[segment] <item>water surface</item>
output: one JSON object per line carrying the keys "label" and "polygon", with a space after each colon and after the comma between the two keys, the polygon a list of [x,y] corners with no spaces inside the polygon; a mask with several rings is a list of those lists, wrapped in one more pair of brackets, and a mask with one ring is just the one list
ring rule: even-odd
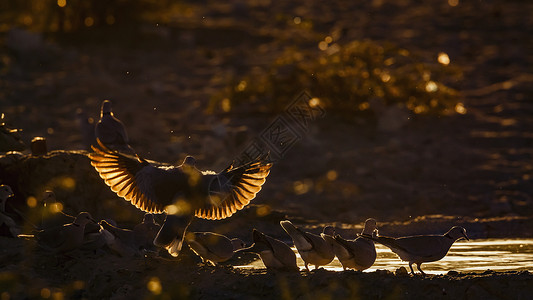
{"label": "water surface", "polygon": [[[522,271],[524,270],[533,271],[533,239],[481,239],[466,241],[463,240],[455,242],[446,256],[437,262],[425,263],[422,266],[423,271],[430,274],[444,274],[451,270],[462,272],[476,272],[488,270],[499,271]],[[393,272],[398,268],[403,266],[409,270],[408,263],[402,261],[392,252],[386,247],[376,243],[377,259],[373,266],[364,272],[372,272],[376,270],[388,270]],[[328,270],[342,271],[342,266],[336,257],[333,262],[323,268]],[[261,260],[257,260],[245,266],[238,266],[241,268],[265,268]],[[304,264],[296,250],[298,266],[304,271]]]}

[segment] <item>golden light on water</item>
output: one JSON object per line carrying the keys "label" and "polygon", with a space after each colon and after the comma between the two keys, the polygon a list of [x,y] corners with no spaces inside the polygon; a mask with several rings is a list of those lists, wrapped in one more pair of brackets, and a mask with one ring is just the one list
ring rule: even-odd
{"label": "golden light on water", "polygon": [[32,208],[37,206],[37,199],[35,197],[31,196],[30,196],[26,199],[27,205],[28,207]]}
{"label": "golden light on water", "polygon": [[147,289],[155,295],[160,295],[162,291],[162,286],[160,281],[158,277],[151,277],[147,284]]}
{"label": "golden light on water", "polygon": [[57,0],[57,5],[60,7],[65,7],[67,3],[66,0]]}
{"label": "golden light on water", "polygon": [[438,62],[444,65],[448,65],[450,63],[450,59],[448,55],[446,53],[442,52],[441,51],[438,55]]}
{"label": "golden light on water", "polygon": [[465,114],[467,113],[467,109],[465,107],[463,103],[457,103],[455,106],[455,111],[460,114]]}
{"label": "golden light on water", "polygon": [[[460,272],[481,272],[489,269],[495,271],[518,271],[527,270],[531,272],[533,269],[533,239],[482,239],[469,241],[461,240],[454,243],[446,256],[442,259],[438,261],[423,264],[423,271],[429,274],[444,274],[452,270]],[[400,260],[397,255],[390,251],[390,249],[376,242],[377,259],[371,268],[364,270],[364,272],[373,272],[377,270],[388,270],[393,272],[397,269],[401,267],[409,268],[408,263]],[[333,271],[344,271],[337,257],[329,264],[322,267],[326,270]],[[235,267],[246,269],[260,269],[265,268],[260,259],[245,265]],[[303,261],[295,248],[290,248],[295,252],[300,270],[305,270]]]}

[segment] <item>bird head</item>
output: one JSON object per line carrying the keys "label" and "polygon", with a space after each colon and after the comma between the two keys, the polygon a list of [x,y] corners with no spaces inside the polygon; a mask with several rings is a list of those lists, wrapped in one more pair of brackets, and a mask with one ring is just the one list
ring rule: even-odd
{"label": "bird head", "polygon": [[323,228],[323,234],[325,234],[331,236],[335,236],[335,234],[336,232],[334,227],[329,225]]}
{"label": "bird head", "polygon": [[371,218],[370,218],[365,221],[365,223],[364,228],[362,234],[367,235],[373,235],[373,234],[377,229],[377,222],[375,219]]}
{"label": "bird head", "polygon": [[460,239],[463,238],[467,240],[469,240],[469,239],[466,233],[466,229],[462,227],[458,226],[454,226],[444,235],[454,240],[455,241]]}
{"label": "bird head", "polygon": [[80,212],[76,217],[73,223],[77,225],[84,226],[89,223],[96,223],[96,222],[88,212]]}
{"label": "bird head", "polygon": [[111,101],[107,100],[105,100],[102,102],[101,109],[101,118],[104,115],[108,114],[113,115],[112,110],[112,105]]}
{"label": "bird head", "polygon": [[233,238],[232,240],[231,238],[231,242],[233,246],[233,250],[234,252],[239,250],[245,248],[246,244],[241,239],[237,238]]}

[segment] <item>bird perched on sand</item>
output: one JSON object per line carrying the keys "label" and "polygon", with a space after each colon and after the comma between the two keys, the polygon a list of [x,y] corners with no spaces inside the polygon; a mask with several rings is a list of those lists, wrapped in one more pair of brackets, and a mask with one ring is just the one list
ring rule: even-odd
{"label": "bird perched on sand", "polygon": [[7,230],[4,234],[8,236],[15,237],[21,233],[21,228],[13,219],[13,218],[6,213],[6,203],[9,198],[15,196],[10,186],[6,185],[0,185],[0,227],[6,226]]}
{"label": "bird perched on sand", "polygon": [[231,165],[219,173],[208,171],[200,171],[192,164],[170,165],[149,161],[139,156],[132,156],[111,150],[98,141],[100,147],[93,147],[93,153],[89,154],[92,164],[106,184],[119,196],[130,202],[138,208],[149,213],[167,213],[166,218],[154,240],[155,245],[167,249],[171,255],[177,256],[181,248],[187,228],[194,216],[199,218],[215,220],[227,218],[247,205],[261,189],[270,171],[272,164],[266,161],[264,157],[238,167]]}
{"label": "bird perched on sand", "polygon": [[189,246],[197,255],[201,257],[204,263],[211,263],[215,265],[218,263],[226,261],[233,257],[234,252],[245,247],[245,245],[243,241],[237,238],[230,239],[223,235],[211,232],[186,232],[185,240]]}
{"label": "bird perched on sand", "polygon": [[112,221],[103,220],[99,222],[103,230],[102,234],[103,234],[107,245],[110,249],[119,255],[123,257],[131,257],[139,254],[139,252],[135,242],[134,232],[131,230],[117,227]]}
{"label": "bird perched on sand", "polygon": [[156,251],[153,241],[159,231],[161,227],[158,223],[155,222],[153,214],[146,213],[143,218],[142,222],[134,226],[133,230],[134,234],[135,243],[138,249],[150,250],[151,251]]}
{"label": "bird perched on sand", "polygon": [[119,119],[114,116],[112,109],[112,102],[108,100],[103,100],[101,107],[100,120],[96,123],[95,132],[96,138],[100,140],[108,148],[122,152],[131,153],[135,153],[129,143],[129,139],[123,123]]}
{"label": "bird perched on sand", "polygon": [[334,232],[333,227],[329,226],[325,227],[320,235],[316,235],[305,231],[295,226],[290,221],[286,220],[279,223],[292,239],[301,257],[305,264],[305,268],[309,271],[308,264],[315,265],[315,270],[320,266],[327,265],[334,259],[335,255],[333,248],[333,236]]}
{"label": "bird perched on sand", "polygon": [[249,247],[239,250],[246,252],[252,252],[258,254],[267,269],[295,270],[299,270],[295,254],[287,244],[277,239],[271,237],[253,228],[253,244]]}
{"label": "bird perched on sand", "polygon": [[335,235],[333,247],[335,254],[339,260],[344,270],[350,268],[361,271],[371,267],[375,261],[377,256],[374,243],[373,241],[367,238],[363,237],[365,235],[372,235],[377,227],[377,221],[371,218],[366,220],[362,234],[363,236],[359,236],[352,240],[346,240],[339,235]]}
{"label": "bird perched on sand", "polygon": [[458,226],[454,226],[446,233],[442,235],[419,235],[396,238],[381,236],[363,235],[388,247],[403,261],[409,262],[409,266],[413,275],[415,274],[413,269],[412,264],[416,264],[419,271],[424,275],[425,275],[421,268],[422,263],[437,261],[443,258],[447,253],[454,242],[462,238],[469,240],[466,234],[466,230],[462,227]]}
{"label": "bird perched on sand", "polygon": [[81,212],[76,217],[73,222],[65,225],[46,229],[38,231],[31,235],[23,234],[19,234],[18,237],[25,238],[35,238],[39,246],[40,246],[44,249],[56,254],[58,253],[62,253],[76,249],[83,245],[84,239],[84,231],[87,224],[92,222],[95,223],[91,216],[88,212]]}

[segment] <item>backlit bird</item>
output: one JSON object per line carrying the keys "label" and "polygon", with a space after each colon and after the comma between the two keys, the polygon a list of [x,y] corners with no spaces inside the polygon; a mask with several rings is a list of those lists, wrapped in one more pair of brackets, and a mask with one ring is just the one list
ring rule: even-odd
{"label": "backlit bird", "polygon": [[261,189],[270,171],[272,164],[262,157],[244,165],[235,167],[231,165],[219,173],[198,170],[193,163],[189,163],[178,165],[170,165],[149,161],[138,156],[133,156],[110,150],[98,140],[100,147],[93,147],[93,153],[89,154],[92,164],[106,184],[119,196],[130,202],[138,208],[149,213],[167,213],[166,219],[154,240],[154,245],[166,248],[170,254],[177,256],[182,246],[185,231],[193,217],[215,220],[227,218],[247,205]]}
{"label": "backlit bird", "polygon": [[422,263],[437,261],[443,258],[447,253],[455,241],[462,238],[468,239],[465,228],[458,226],[454,226],[446,233],[442,235],[419,235],[395,238],[382,236],[363,235],[386,246],[392,250],[403,261],[409,262],[409,264],[412,274],[415,274],[412,265],[413,263],[417,265],[418,270],[424,275],[425,275],[421,268]]}

